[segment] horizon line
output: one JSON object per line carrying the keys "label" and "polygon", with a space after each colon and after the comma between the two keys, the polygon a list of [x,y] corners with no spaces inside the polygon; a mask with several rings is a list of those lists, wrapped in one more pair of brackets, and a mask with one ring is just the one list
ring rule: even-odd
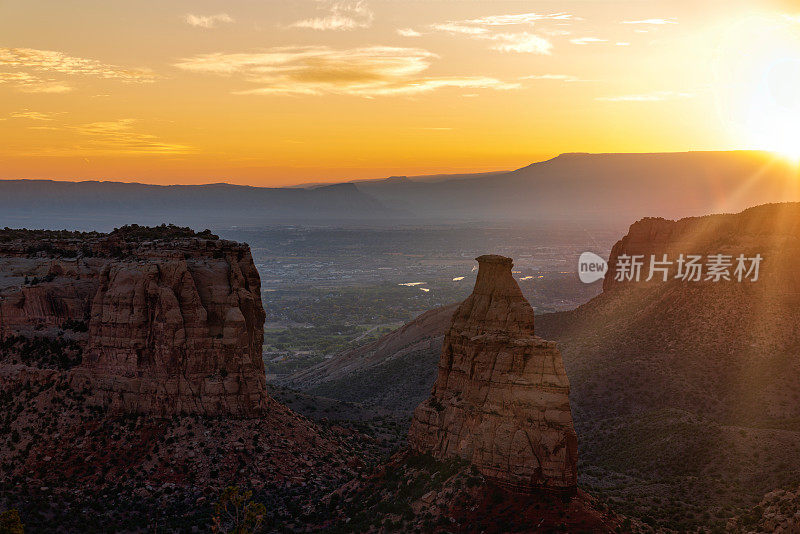
{"label": "horizon line", "polygon": [[410,180],[417,179],[455,176],[506,174],[515,172],[538,164],[550,162],[566,156],[608,156],[631,155],[641,156],[652,155],[701,154],[724,153],[754,153],[780,155],[772,151],[761,149],[731,149],[729,150],[699,150],[665,151],[621,152],[594,152],[578,151],[562,152],[552,157],[534,161],[526,165],[511,169],[503,169],[484,171],[448,172],[408,175],[392,174],[378,178],[364,178],[348,180],[318,181],[301,182],[278,186],[256,185],[223,181],[200,183],[173,183],[163,184],[143,182],[135,179],[127,180],[121,178],[107,179],[85,179],[31,178],[0,178],[1,182],[54,182],[78,184],[96,183],[101,184],[120,184],[162,187],[173,187],[177,186],[188,187],[227,186],[269,189],[312,189],[329,186],[366,183],[383,181],[393,178],[406,178]]}

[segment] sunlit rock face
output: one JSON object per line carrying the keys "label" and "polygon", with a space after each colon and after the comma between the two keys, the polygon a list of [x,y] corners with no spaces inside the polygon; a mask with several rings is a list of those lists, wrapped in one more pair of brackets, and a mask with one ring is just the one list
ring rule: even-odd
{"label": "sunlit rock face", "polygon": [[569,400],[569,384],[560,354],[554,343],[534,336],[534,311],[524,297],[512,275],[512,259],[488,254],[478,258],[479,270],[473,293],[456,309],[451,327],[445,337],[436,381],[430,397],[416,409],[409,434],[409,444],[418,451],[431,453],[438,459],[460,457],[470,461],[486,476],[500,484],[518,491],[541,489],[568,491],[576,487],[577,438],[574,430]]}
{"label": "sunlit rock face", "polygon": [[77,335],[83,347],[81,364],[68,371],[74,388],[87,388],[90,400],[108,407],[111,411],[163,415],[180,413],[221,414],[246,416],[260,414],[271,401],[266,395],[264,368],[261,355],[265,314],[260,301],[260,280],[247,245],[195,236],[148,240],[113,234],[80,239],[53,240],[40,251],[30,252],[34,243],[12,242],[0,247],[0,260],[6,273],[15,273],[0,290],[0,332],[3,337],[18,335],[53,338],[68,321],[84,323],[86,332]]}

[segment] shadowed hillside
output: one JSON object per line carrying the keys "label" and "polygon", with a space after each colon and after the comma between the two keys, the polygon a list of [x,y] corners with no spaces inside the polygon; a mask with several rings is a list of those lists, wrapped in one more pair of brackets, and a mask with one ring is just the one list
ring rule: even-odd
{"label": "shadowed hillside", "polygon": [[[542,337],[558,341],[570,381],[574,421],[579,440],[579,483],[594,495],[608,499],[617,510],[655,527],[683,529],[704,525],[723,529],[729,517],[748,513],[768,491],[800,485],[800,335],[797,328],[800,305],[800,204],[762,205],[737,214],[705,216],[674,221],[650,218],[637,222],[614,247],[603,293],[576,310],[536,316],[536,333]],[[763,255],[758,281],[726,281],[621,283],[614,280],[618,257],[623,254],[661,257],[665,253],[674,260],[678,254]],[[379,371],[400,359],[384,353],[384,364],[348,368],[359,384],[389,383],[394,390],[424,398],[414,384],[425,375],[432,382],[437,374],[434,356],[440,342],[423,356],[408,362],[387,379]],[[313,389],[346,401],[355,390],[343,380],[319,383]]]}

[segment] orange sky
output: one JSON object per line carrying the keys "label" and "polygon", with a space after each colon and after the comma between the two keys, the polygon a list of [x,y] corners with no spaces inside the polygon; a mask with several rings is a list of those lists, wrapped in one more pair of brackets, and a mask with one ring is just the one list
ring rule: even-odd
{"label": "orange sky", "polygon": [[227,182],[266,185],[515,168],[567,151],[624,152],[756,148],[795,153],[800,104],[800,4],[734,1],[561,1],[557,2],[316,0],[289,1],[67,2],[27,0],[0,3],[0,178],[96,179],[172,183]]}

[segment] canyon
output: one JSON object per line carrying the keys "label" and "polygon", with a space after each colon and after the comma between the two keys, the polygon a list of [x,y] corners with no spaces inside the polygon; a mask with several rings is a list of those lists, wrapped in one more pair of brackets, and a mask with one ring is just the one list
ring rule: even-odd
{"label": "canyon", "polygon": [[[557,342],[569,377],[572,416],[579,439],[579,486],[598,497],[608,500],[617,511],[633,518],[645,518],[652,528],[694,529],[711,525],[724,530],[729,520],[739,514],[746,518],[764,497],[781,488],[793,491],[800,483],[800,476],[794,466],[800,465],[798,410],[800,366],[796,357],[800,344],[796,323],[800,310],[797,274],[800,270],[800,203],[760,205],[741,212],[671,220],[651,217],[634,222],[613,248],[602,293],[574,310],[536,315],[536,334]],[[745,280],[644,282],[648,271],[644,270],[641,283],[615,280],[617,260],[622,255],[677,259],[680,254],[763,256],[758,281]],[[433,385],[440,373],[438,358],[447,328],[425,334],[436,341],[413,359],[394,366],[393,390],[406,391],[422,403],[429,397],[417,384],[422,379]],[[359,377],[359,389],[340,381],[321,380],[302,387],[346,401],[360,392],[385,388],[382,364],[373,361],[364,369],[351,362],[350,372]],[[325,364],[329,370],[337,365],[335,358]],[[401,362],[384,353],[387,362]],[[413,408],[400,414],[412,418]],[[394,401],[385,407],[398,408]]]}

